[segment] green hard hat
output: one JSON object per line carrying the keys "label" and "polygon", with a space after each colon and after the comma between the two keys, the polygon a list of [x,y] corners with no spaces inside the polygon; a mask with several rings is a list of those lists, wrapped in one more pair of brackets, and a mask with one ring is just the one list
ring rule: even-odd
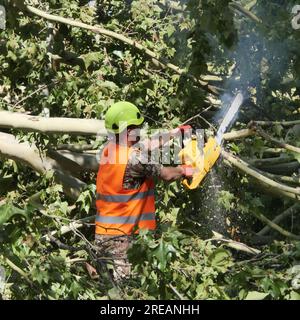
{"label": "green hard hat", "polygon": [[141,114],[138,108],[133,104],[129,102],[125,101],[120,101],[110,106],[106,113],[105,118],[105,126],[108,131],[114,133],[120,133],[124,130],[131,125],[140,125],[143,123],[144,119]]}

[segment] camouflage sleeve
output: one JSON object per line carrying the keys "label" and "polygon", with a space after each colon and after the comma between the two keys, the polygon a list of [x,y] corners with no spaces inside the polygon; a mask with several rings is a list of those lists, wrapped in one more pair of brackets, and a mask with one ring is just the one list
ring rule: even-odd
{"label": "camouflage sleeve", "polygon": [[133,178],[153,177],[157,177],[160,176],[162,165],[158,163],[154,163],[149,161],[149,155],[147,152],[143,152],[138,148],[134,148],[131,154],[130,155],[127,166],[127,171],[129,175]]}

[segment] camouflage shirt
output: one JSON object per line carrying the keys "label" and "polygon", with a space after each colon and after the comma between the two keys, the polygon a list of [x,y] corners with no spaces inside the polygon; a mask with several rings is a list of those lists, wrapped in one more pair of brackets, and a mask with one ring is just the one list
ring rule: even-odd
{"label": "camouflage shirt", "polygon": [[149,163],[149,155],[141,150],[138,145],[133,147],[133,150],[130,155],[126,168],[123,180],[123,189],[135,189],[139,188],[146,178],[151,177],[156,177],[160,176],[162,165],[155,163]]}

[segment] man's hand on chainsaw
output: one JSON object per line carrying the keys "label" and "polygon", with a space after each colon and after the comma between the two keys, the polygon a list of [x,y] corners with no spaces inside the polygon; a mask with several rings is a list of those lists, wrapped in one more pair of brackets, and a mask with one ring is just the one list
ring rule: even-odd
{"label": "man's hand on chainsaw", "polygon": [[186,177],[190,178],[194,175],[195,171],[195,168],[193,166],[189,165],[182,165],[180,166],[182,170],[182,175]]}
{"label": "man's hand on chainsaw", "polygon": [[166,181],[173,181],[179,179],[181,179],[183,176],[188,178],[193,176],[195,170],[192,166],[188,165],[180,165],[176,167],[162,167],[160,175],[161,178]]}

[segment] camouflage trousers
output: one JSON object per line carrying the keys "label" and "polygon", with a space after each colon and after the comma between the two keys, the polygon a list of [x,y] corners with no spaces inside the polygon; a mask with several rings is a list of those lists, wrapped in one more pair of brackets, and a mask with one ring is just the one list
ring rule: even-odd
{"label": "camouflage trousers", "polygon": [[127,251],[130,247],[132,243],[132,237],[124,235],[119,236],[95,235],[95,244],[97,248],[97,258],[98,262],[102,268],[109,271],[116,282],[129,278],[131,274],[131,265],[128,260]]}

